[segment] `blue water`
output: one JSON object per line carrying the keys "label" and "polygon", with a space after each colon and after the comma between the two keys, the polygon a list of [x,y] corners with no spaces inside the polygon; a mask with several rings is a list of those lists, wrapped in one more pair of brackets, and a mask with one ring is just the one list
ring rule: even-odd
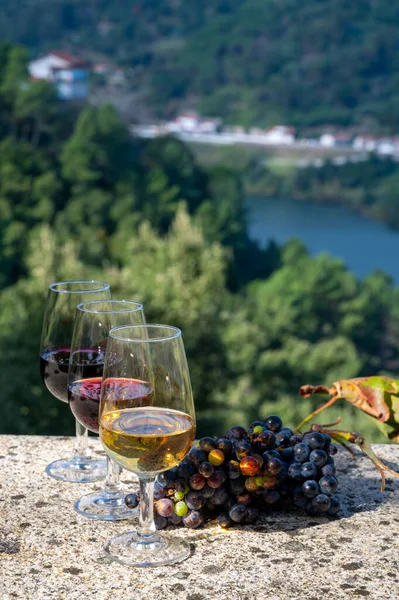
{"label": "blue water", "polygon": [[325,251],[344,260],[350,269],[357,277],[361,278],[377,269],[383,270],[392,277],[395,282],[399,284],[399,232],[393,231],[379,222],[352,213],[344,208],[318,205],[310,202],[302,202],[285,199],[272,199],[260,197],[248,197],[247,201],[249,228],[250,236],[264,246],[272,239],[279,243],[283,243],[292,238],[297,238],[303,241],[312,255]]}

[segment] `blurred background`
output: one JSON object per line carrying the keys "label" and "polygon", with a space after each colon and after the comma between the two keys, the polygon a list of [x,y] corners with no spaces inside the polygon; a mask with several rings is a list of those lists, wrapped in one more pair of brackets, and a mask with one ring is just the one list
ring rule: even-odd
{"label": "blurred background", "polygon": [[[39,344],[47,287],[52,281],[87,278],[110,282],[114,297],[143,301],[148,321],[171,323],[183,329],[197,408],[200,435],[224,432],[231,424],[244,424],[276,412],[292,427],[324,400],[299,399],[298,389],[301,384],[330,384],[337,379],[365,375],[399,373],[399,51],[399,5],[386,0],[203,0],[89,0],[0,0],[0,353],[1,433],[73,434],[73,418],[68,408],[48,394],[39,376]],[[344,427],[361,431],[372,441],[385,440],[367,416],[342,401],[320,417],[325,423],[342,414]]]}

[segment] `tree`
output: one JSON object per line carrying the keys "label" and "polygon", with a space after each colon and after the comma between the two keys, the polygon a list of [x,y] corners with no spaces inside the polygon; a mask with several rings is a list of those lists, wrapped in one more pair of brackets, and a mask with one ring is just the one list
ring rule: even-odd
{"label": "tree", "polygon": [[66,143],[61,156],[62,168],[64,177],[71,182],[74,190],[78,193],[97,186],[105,188],[109,188],[116,184],[120,177],[124,174],[130,163],[131,151],[129,147],[129,140],[127,130],[119,118],[114,108],[110,105],[89,106],[82,110],[77,121],[73,134]]}

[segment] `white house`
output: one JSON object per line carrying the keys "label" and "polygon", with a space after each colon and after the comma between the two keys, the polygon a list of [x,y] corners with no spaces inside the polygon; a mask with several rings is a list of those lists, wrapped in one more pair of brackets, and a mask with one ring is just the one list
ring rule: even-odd
{"label": "white house", "polygon": [[200,120],[199,115],[195,112],[187,112],[178,116],[175,121],[179,131],[188,132],[193,132],[197,130]]}
{"label": "white house", "polygon": [[358,136],[354,138],[353,143],[353,148],[359,150],[363,150],[371,152],[376,150],[377,144],[377,140],[374,138],[370,136]]}
{"label": "white house", "polygon": [[320,140],[319,141],[321,146],[326,147],[334,147],[335,145],[335,137],[333,134],[329,133],[325,133],[320,136]]}
{"label": "white house", "polygon": [[89,69],[88,64],[85,60],[62,51],[54,51],[43,57],[29,63],[28,68],[30,75],[32,79],[45,80],[54,83],[57,89],[59,97],[63,99],[84,99],[88,97],[89,89],[88,85],[89,75]]}
{"label": "white house", "polygon": [[282,145],[289,145],[295,143],[295,128],[281,125],[277,125],[268,129],[263,133],[263,137],[266,142],[271,144]]}

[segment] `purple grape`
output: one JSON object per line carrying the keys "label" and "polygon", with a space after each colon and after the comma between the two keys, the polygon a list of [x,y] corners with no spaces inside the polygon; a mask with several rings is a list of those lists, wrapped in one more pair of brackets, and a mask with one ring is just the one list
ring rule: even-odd
{"label": "purple grape", "polygon": [[245,478],[241,477],[237,479],[230,479],[228,484],[231,494],[234,496],[241,493],[245,490]]}
{"label": "purple grape", "polygon": [[192,475],[196,473],[196,471],[195,466],[190,462],[186,462],[188,463],[180,463],[177,467],[177,478],[186,481],[188,481]]}
{"label": "purple grape", "polygon": [[321,492],[328,495],[332,495],[336,492],[338,485],[338,481],[336,477],[327,475],[327,476],[322,477],[319,481],[319,485]]}
{"label": "purple grape", "polygon": [[226,457],[232,450],[232,445],[231,441],[226,438],[219,438],[216,443],[216,448],[222,450]]}
{"label": "purple grape", "polygon": [[327,455],[325,451],[321,449],[315,449],[310,453],[309,458],[310,462],[312,462],[318,467],[322,467],[326,464],[327,460]]}
{"label": "purple grape", "polygon": [[[187,494],[185,498],[185,501],[190,510],[197,510],[203,507],[205,503],[205,500],[203,495],[201,491],[192,491]],[[165,515],[163,516],[167,516],[169,515]]]}
{"label": "purple grape", "polygon": [[329,497],[325,494],[320,494],[316,496],[315,496],[312,501],[312,507],[319,512],[325,512],[330,508],[331,502]]}
{"label": "purple grape", "polygon": [[316,496],[319,492],[319,487],[316,481],[312,480],[308,480],[303,483],[302,488],[303,494],[308,498],[312,498]]}
{"label": "purple grape", "polygon": [[206,481],[205,477],[201,474],[198,473],[191,476],[190,481],[189,479],[189,484],[193,490],[201,490],[204,486],[206,482]]}
{"label": "purple grape", "polygon": [[335,465],[327,463],[327,464],[323,466],[321,470],[323,475],[326,476],[335,476],[336,474],[336,470]]}
{"label": "purple grape", "polygon": [[182,523],[182,518],[175,514],[175,513],[170,517],[168,517],[168,524],[170,524],[174,526],[176,526]]}
{"label": "purple grape", "polygon": [[252,449],[252,445],[248,442],[244,441],[240,441],[236,444],[235,449],[235,451],[237,459],[240,460],[246,456],[248,456],[252,454],[253,450]]}
{"label": "purple grape", "polygon": [[266,463],[267,463],[269,459],[273,458],[277,458],[280,459],[280,453],[273,449],[265,451],[262,455],[262,458],[265,464]]}
{"label": "purple grape", "polygon": [[215,488],[213,488],[209,486],[206,484],[202,489],[201,491],[204,497],[205,498],[207,499],[212,497],[213,496],[215,492]]}
{"label": "purple grape", "polygon": [[159,515],[163,517],[171,517],[174,513],[174,506],[173,501],[167,498],[162,498],[155,503],[155,508],[158,514]]}
{"label": "purple grape", "polygon": [[291,463],[288,469],[288,476],[293,479],[298,481],[302,480],[302,473],[301,475],[302,464],[298,462],[294,462],[292,463]]}
{"label": "purple grape", "polygon": [[213,504],[217,506],[222,505],[228,500],[228,494],[226,490],[222,487],[221,487],[217,489],[216,489],[212,497],[212,500]]}
{"label": "purple grape", "polygon": [[317,468],[315,464],[311,462],[306,462],[302,464],[301,473],[304,479],[312,479],[316,478],[317,474]]}
{"label": "purple grape", "polygon": [[326,511],[328,515],[333,515],[339,512],[340,508],[340,503],[338,499],[334,496],[330,498],[330,506],[328,510]]}
{"label": "purple grape", "polygon": [[165,498],[166,494],[166,490],[163,487],[156,483],[154,487],[154,501],[161,500],[159,499]]}
{"label": "purple grape", "polygon": [[163,529],[167,526],[168,522],[168,519],[158,514],[154,516],[154,522],[157,530],[159,530]]}
{"label": "purple grape", "polygon": [[214,467],[213,466],[210,462],[206,461],[199,465],[198,470],[200,474],[207,478],[213,475],[214,471]]}
{"label": "purple grape", "polygon": [[223,483],[223,478],[220,472],[215,471],[215,472],[212,476],[207,479],[207,483],[209,487],[216,489],[220,487]]}
{"label": "purple grape", "polygon": [[268,505],[274,504],[279,501],[280,497],[280,493],[276,490],[265,490],[263,493],[263,502],[266,504],[270,504]]}
{"label": "purple grape", "polygon": [[139,498],[138,494],[134,493],[130,493],[125,496],[125,502],[126,506],[130,509],[135,509],[139,504]]}
{"label": "purple grape", "polygon": [[239,426],[235,426],[231,428],[230,428],[228,432],[226,434],[226,438],[230,440],[235,439],[240,440],[246,435],[246,431],[243,427]]}
{"label": "purple grape", "polygon": [[254,440],[261,451],[274,448],[275,442],[276,442],[276,438],[275,434],[271,431],[270,430],[266,430],[259,434],[258,434]]}
{"label": "purple grape", "polygon": [[280,453],[280,460],[282,460],[289,463],[295,460],[294,455],[294,451],[292,447],[287,447],[289,448],[284,448]]}
{"label": "purple grape", "polygon": [[218,518],[218,523],[223,529],[230,528],[233,524],[233,522],[228,513],[224,512],[220,514]]}
{"label": "purple grape", "polygon": [[248,511],[247,507],[242,504],[237,503],[229,511],[229,515],[232,520],[237,523],[242,523],[248,515]]}
{"label": "purple grape", "polygon": [[232,460],[227,463],[227,473],[229,478],[231,479],[235,479],[239,478],[241,474],[240,465],[238,461]]}
{"label": "purple grape", "polygon": [[265,421],[265,423],[268,429],[274,432],[278,432],[282,427],[282,421],[280,417],[276,415],[270,415]]}
{"label": "purple grape", "polygon": [[203,524],[203,518],[200,512],[196,510],[193,510],[183,517],[183,524],[188,528],[196,528]]}
{"label": "purple grape", "polygon": [[296,462],[305,463],[309,458],[310,452],[310,448],[307,443],[303,442],[301,442],[296,445],[293,450],[294,456]]}
{"label": "purple grape", "polygon": [[301,491],[295,491],[294,489],[293,496],[293,505],[299,508],[304,508],[308,501],[308,500],[303,493],[301,489],[301,488],[298,489]]}
{"label": "purple grape", "polygon": [[259,511],[257,508],[249,506],[248,508],[247,506],[247,515],[244,520],[245,525],[246,524],[255,524],[257,521],[259,517]]}
{"label": "purple grape", "polygon": [[188,458],[192,464],[198,467],[202,462],[207,461],[207,455],[204,451],[199,448],[198,448],[193,447],[190,451],[188,455]]}
{"label": "purple grape", "polygon": [[273,457],[268,460],[268,461],[265,465],[265,469],[267,473],[268,474],[272,475],[276,475],[282,471],[283,465],[281,461],[277,458]]}
{"label": "purple grape", "polygon": [[158,484],[165,488],[173,488],[175,480],[176,480],[176,469],[171,469],[169,470],[159,474],[157,478],[157,480]]}
{"label": "purple grape", "polygon": [[325,444],[325,440],[322,433],[317,432],[310,432],[304,436],[304,440],[312,450],[324,448]]}
{"label": "purple grape", "polygon": [[207,453],[216,448],[216,442],[213,438],[209,437],[205,437],[199,440],[199,448]]}

